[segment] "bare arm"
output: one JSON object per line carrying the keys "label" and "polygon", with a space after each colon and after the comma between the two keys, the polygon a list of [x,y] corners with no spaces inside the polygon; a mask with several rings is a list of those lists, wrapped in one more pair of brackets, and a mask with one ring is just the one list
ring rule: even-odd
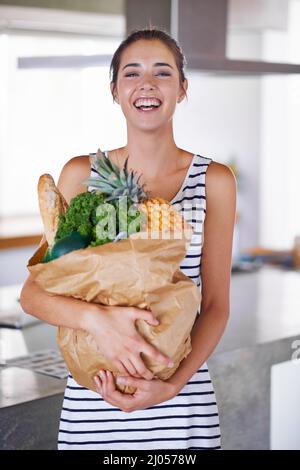
{"label": "bare arm", "polygon": [[[52,325],[59,326],[59,325],[74,328],[83,328],[85,321],[85,312],[83,303],[79,300],[48,293],[37,285],[32,278],[30,273],[23,286],[20,297],[20,303],[24,311]],[[74,157],[63,166],[57,186],[69,204],[71,199],[78,194],[85,191],[87,188],[79,183],[83,180],[89,170],[86,157]],[[45,242],[45,234],[43,236],[39,246]]]}
{"label": "bare arm", "polygon": [[[169,363],[169,359],[144,340],[138,333],[135,327],[135,321],[139,318],[143,319],[152,325],[158,325],[152,312],[132,307],[108,307],[90,303],[69,297],[48,293],[37,285],[30,274],[21,290],[20,303],[24,311],[52,325],[86,330],[93,335],[100,351],[109,359],[122,374],[127,375],[141,376],[147,379],[151,379],[153,375],[145,366],[140,356],[141,352],[167,365]],[[74,196],[88,189],[80,183],[89,176],[90,168],[88,158],[83,156],[71,159],[63,168],[58,183],[58,188],[68,203]],[[40,244],[44,242],[44,236]]]}
{"label": "bare arm", "polygon": [[[63,326],[82,329],[86,323],[84,304],[79,300],[53,294],[47,292],[37,285],[32,278],[30,273],[23,286],[20,297],[20,303],[24,311],[46,322],[55,326]],[[79,193],[86,191],[86,187],[80,184],[84,177],[88,177],[89,165],[86,157],[74,157],[63,166],[57,186],[69,204],[71,199]],[[39,245],[40,246],[46,241],[44,234]]]}
{"label": "bare arm", "polygon": [[201,313],[194,325],[191,336],[192,340],[192,351],[181,364],[173,376],[169,379],[170,383],[174,384],[178,392],[212,353],[217,345],[224,331],[228,320],[230,307],[230,285],[233,235],[236,211],[236,180],[234,175],[228,167],[218,163],[212,162],[208,168],[206,178],[206,218],[204,224],[204,243],[201,264],[202,294]]}

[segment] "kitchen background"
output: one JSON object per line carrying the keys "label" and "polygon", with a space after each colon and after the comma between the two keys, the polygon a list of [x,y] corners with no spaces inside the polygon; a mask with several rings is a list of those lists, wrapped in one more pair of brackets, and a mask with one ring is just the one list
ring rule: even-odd
{"label": "kitchen background", "polygon": [[[47,347],[55,349],[54,333],[39,335],[36,329],[42,327],[20,312],[16,299],[27,274],[26,264],[41,237],[42,229],[39,216],[36,185],[41,173],[51,173],[56,181],[65,162],[73,156],[124,145],[126,135],[125,122],[118,105],[112,103],[108,75],[110,58],[131,25],[161,24],[169,16],[169,28],[183,46],[187,58],[188,100],[181,103],[176,112],[174,126],[177,145],[231,166],[236,173],[238,184],[238,207],[234,238],[232,284],[232,323],[212,360],[212,370],[222,404],[221,415],[228,438],[224,437],[224,448],[300,448],[300,409],[297,398],[300,392],[299,365],[291,359],[300,330],[299,272],[300,228],[299,206],[300,200],[300,131],[300,0],[198,0],[151,2],[152,16],[147,16],[147,1],[67,0],[0,0],[0,319],[4,327],[0,329],[0,362],[3,374],[10,374],[7,361]],[[196,4],[206,8],[210,27],[207,42],[201,35],[201,17],[197,18],[199,39],[199,64],[189,66],[188,31],[184,25],[191,7],[195,13]],[[44,382],[42,396],[17,399],[18,406],[30,403],[35,406],[37,420],[44,400],[56,399],[59,407],[62,389],[57,382]],[[25,442],[20,428],[16,436],[0,443],[3,448],[52,447],[53,440]],[[209,50],[211,41],[218,36],[222,7],[226,14],[226,62],[219,51]],[[231,403],[221,385],[225,377],[240,382],[239,405]],[[2,416],[14,417],[15,403],[2,401]],[[247,371],[246,382],[252,377],[253,391],[243,390],[243,381],[238,371],[240,367]],[[255,354],[260,373],[244,366]],[[279,63],[275,73],[270,74],[265,63]],[[9,317],[13,318],[16,329],[8,328]],[[30,383],[39,375],[31,370]],[[255,65],[247,70],[247,60]],[[21,365],[23,375],[30,371]],[[233,427],[241,429],[238,437]],[[202,55],[208,62],[201,62]],[[205,57],[205,46],[209,57]]]}

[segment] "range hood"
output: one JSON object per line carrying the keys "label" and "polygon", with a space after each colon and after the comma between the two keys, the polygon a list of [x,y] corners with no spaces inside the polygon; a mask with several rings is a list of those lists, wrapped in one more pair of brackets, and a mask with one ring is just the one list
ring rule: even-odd
{"label": "range hood", "polygon": [[[68,27],[70,31],[77,31],[86,34],[98,35],[109,29],[111,33],[119,31],[122,37],[129,33],[134,29],[154,25],[168,31],[181,45],[187,60],[187,68],[205,74],[213,74],[219,76],[260,76],[272,74],[300,74],[300,64],[268,62],[256,60],[237,60],[226,57],[226,49],[229,11],[233,4],[243,8],[243,12],[246,16],[250,14],[261,21],[264,15],[267,24],[268,11],[263,11],[261,6],[266,5],[275,11],[277,17],[281,18],[283,12],[280,8],[288,6],[285,0],[130,0],[124,0],[124,10],[118,15],[112,15],[103,19],[103,15],[77,13],[72,13],[72,17],[68,16]],[[55,68],[109,66],[113,55],[107,54],[47,56],[18,57],[18,68]],[[63,19],[57,10],[53,13],[44,9],[43,15],[47,21],[48,29],[67,30]],[[51,14],[55,13],[56,29]],[[0,5],[0,18],[2,8],[9,9]],[[31,22],[31,29],[35,26]]]}
{"label": "range hood", "polygon": [[228,26],[228,20],[229,0],[150,0],[126,0],[126,23],[127,35],[132,29],[142,28],[150,24],[161,27],[170,32],[172,36],[178,40],[185,54],[187,61],[187,68],[205,73],[212,73],[234,75],[296,74],[300,72],[300,64],[294,64],[247,60],[235,60],[226,57],[226,45]]}

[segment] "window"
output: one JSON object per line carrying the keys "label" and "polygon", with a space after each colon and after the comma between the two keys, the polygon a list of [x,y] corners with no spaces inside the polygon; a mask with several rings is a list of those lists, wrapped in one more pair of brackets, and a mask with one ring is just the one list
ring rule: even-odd
{"label": "window", "polygon": [[[2,220],[22,218],[23,223],[27,216],[31,225],[36,216],[36,227],[40,227],[37,191],[37,184],[39,176],[44,173],[51,173],[56,183],[62,166],[73,156],[86,154],[96,151],[99,146],[103,149],[118,145],[123,145],[122,139],[126,136],[123,119],[118,106],[112,102],[109,84],[109,66],[112,55],[122,39],[124,24],[116,14],[116,24],[111,22],[110,27],[102,18],[99,24],[105,26],[103,36],[91,35],[86,34],[90,29],[89,22],[81,34],[32,30],[0,30],[0,205],[0,216]],[[85,67],[70,64],[76,55],[90,58],[92,54],[104,59],[102,65]],[[93,31],[97,29],[96,19],[102,15],[88,15]],[[69,26],[66,13],[62,11],[64,22]],[[80,32],[83,28],[83,15],[81,15]],[[77,17],[75,13],[71,13],[70,18]],[[58,22],[60,17],[58,12],[56,16]],[[46,15],[48,10],[41,9]],[[25,12],[29,9],[19,9]]]}

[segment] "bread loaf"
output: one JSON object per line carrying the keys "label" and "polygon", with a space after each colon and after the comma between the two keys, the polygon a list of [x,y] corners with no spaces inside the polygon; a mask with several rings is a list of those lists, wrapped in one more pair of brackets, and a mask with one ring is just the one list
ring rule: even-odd
{"label": "bread loaf", "polygon": [[59,221],[59,215],[65,213],[68,205],[63,196],[57,188],[51,174],[44,174],[40,176],[38,184],[38,195],[40,212],[44,227],[44,233],[49,247],[53,246]]}

